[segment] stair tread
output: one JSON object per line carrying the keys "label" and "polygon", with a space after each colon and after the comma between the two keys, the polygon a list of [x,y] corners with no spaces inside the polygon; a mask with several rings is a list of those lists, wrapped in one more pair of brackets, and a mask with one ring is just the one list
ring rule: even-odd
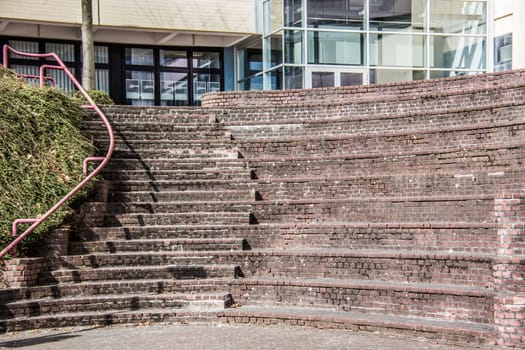
{"label": "stair tread", "polygon": [[298,318],[308,320],[322,320],[340,322],[346,322],[358,324],[384,326],[404,329],[423,330],[435,331],[437,329],[445,332],[452,333],[471,332],[475,333],[488,334],[494,332],[494,326],[489,324],[459,321],[452,321],[440,319],[395,315],[364,313],[348,311],[341,311],[326,309],[307,307],[309,308],[281,306],[275,307],[253,306],[241,306],[237,308],[227,309],[219,313],[219,316],[234,316],[247,317],[257,315],[264,317],[287,318]]}
{"label": "stair tread", "polygon": [[159,298],[186,301],[199,301],[214,300],[213,298],[223,297],[229,293],[223,292],[217,291],[218,292],[195,293],[197,294],[183,293],[152,293],[130,294],[126,293],[120,294],[86,295],[66,296],[59,298],[46,297],[42,298],[23,299],[10,302],[3,304],[12,306],[23,305],[29,303],[65,303],[73,301],[74,302],[88,302],[102,300],[115,300],[131,298],[152,299]]}
{"label": "stair tread", "polygon": [[495,294],[494,289],[483,287],[455,284],[432,283],[416,282],[384,281],[380,280],[366,280],[327,278],[302,278],[268,277],[250,277],[244,279],[238,280],[238,283],[261,285],[296,286],[310,287],[315,286],[323,287],[330,286],[339,286],[343,288],[358,289],[387,289],[406,292],[432,293],[455,295],[465,295],[487,297],[491,297]]}

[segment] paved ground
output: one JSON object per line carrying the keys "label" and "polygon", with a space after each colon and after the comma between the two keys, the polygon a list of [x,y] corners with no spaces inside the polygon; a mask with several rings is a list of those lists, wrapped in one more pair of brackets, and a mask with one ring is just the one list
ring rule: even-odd
{"label": "paved ground", "polygon": [[236,350],[276,350],[305,349],[341,350],[345,349],[368,350],[439,350],[468,349],[461,347],[438,345],[419,339],[404,339],[368,333],[354,333],[346,331],[280,326],[267,327],[238,325],[157,325],[150,326],[118,326],[95,328],[72,328],[31,331],[0,335],[0,348],[4,349],[94,349],[99,350],[114,349],[183,350],[217,350],[221,349]]}

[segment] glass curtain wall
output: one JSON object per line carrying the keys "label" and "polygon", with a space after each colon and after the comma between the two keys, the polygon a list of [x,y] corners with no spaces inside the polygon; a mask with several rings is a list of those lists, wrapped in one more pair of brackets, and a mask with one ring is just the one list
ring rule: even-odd
{"label": "glass curtain wall", "polygon": [[[266,89],[299,88],[328,84],[341,85],[403,81],[482,73],[487,71],[487,38],[488,32],[487,13],[491,0],[260,0],[259,7],[262,13],[262,51],[257,72],[259,79],[263,75],[262,87]],[[240,84],[239,89],[251,89],[251,84]],[[365,79],[358,78],[361,71]],[[248,58],[246,65],[251,65]]]}

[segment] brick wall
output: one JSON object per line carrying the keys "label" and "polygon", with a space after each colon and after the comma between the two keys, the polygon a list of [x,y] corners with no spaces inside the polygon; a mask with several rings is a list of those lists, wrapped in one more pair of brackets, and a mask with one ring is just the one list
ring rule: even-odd
{"label": "brick wall", "polygon": [[374,100],[380,95],[383,99],[387,96],[396,99],[419,97],[438,97],[453,94],[461,94],[466,91],[502,89],[511,86],[523,86],[525,82],[525,70],[517,70],[510,73],[506,72],[486,74],[475,77],[469,76],[455,77],[444,79],[435,79],[431,80],[361,86],[299,90],[252,91],[246,92],[230,92],[210,93],[203,96],[202,106],[210,108],[230,108],[238,106],[281,106],[314,104],[323,103],[331,104],[351,100]]}

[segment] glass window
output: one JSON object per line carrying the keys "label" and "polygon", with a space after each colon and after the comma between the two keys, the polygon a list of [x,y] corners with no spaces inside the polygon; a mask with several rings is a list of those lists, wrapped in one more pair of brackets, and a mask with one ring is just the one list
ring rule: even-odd
{"label": "glass window", "polygon": [[132,71],[128,70],[126,73],[126,99],[133,105],[154,105],[154,76],[153,72],[139,71]]}
{"label": "glass window", "polygon": [[109,93],[109,70],[107,69],[96,69],[96,89],[100,91],[105,91],[103,92]]}
{"label": "glass window", "polygon": [[109,62],[109,51],[107,46],[95,46],[94,50],[95,54],[95,63],[104,64],[108,64]]}
{"label": "glass window", "polygon": [[269,84],[269,86],[265,86],[265,89],[266,88],[274,90],[279,90],[283,88],[283,72],[282,68],[278,68],[266,73],[265,72],[266,79],[267,77],[267,84]]}
{"label": "glass window", "polygon": [[162,48],[159,52],[160,66],[165,67],[170,67],[187,68],[188,64],[187,51],[171,50],[162,50]]}
{"label": "glass window", "polygon": [[285,49],[285,63],[292,63],[299,64],[303,63],[303,44],[302,46],[303,40],[302,31],[285,31],[285,41],[284,45]]}
{"label": "glass window", "polygon": [[421,31],[424,29],[425,7],[425,1],[417,0],[382,0],[380,1],[370,1],[370,29],[380,31]]}
{"label": "glass window", "polygon": [[[38,42],[29,41],[13,40],[9,40],[8,44],[14,49],[21,52],[34,53],[39,53],[39,46]],[[17,55],[10,52],[9,54],[9,58],[23,59],[30,60],[36,60],[39,58],[34,58],[23,56]],[[23,74],[27,74],[29,73],[25,73]]]}
{"label": "glass window", "polygon": [[75,60],[75,48],[74,44],[52,43],[45,43],[45,52],[48,53],[55,53],[59,56],[62,61],[67,62],[74,62]]}
{"label": "glass window", "polygon": [[302,67],[285,67],[285,88],[288,89],[299,89],[303,88],[303,78],[304,72]]}
{"label": "glass window", "polygon": [[206,52],[194,51],[193,54],[193,68],[220,69],[221,67],[220,55],[219,52]]}
{"label": "glass window", "polygon": [[426,72],[423,70],[410,70],[388,69],[370,69],[370,84],[376,84],[394,82],[398,82],[418,80],[422,80],[426,78]]}
{"label": "glass window", "polygon": [[302,0],[284,0],[284,25],[290,27],[302,27]]}
{"label": "glass window", "polygon": [[312,88],[333,87],[335,86],[335,73],[333,72],[312,72],[311,74],[312,84]]}
{"label": "glass window", "polygon": [[125,63],[129,65],[135,65],[154,66],[154,58],[153,49],[137,48],[125,48]]}
{"label": "glass window", "polygon": [[341,73],[340,74],[340,86],[348,86],[359,85],[363,85],[363,73],[343,72]]}
{"label": "glass window", "polygon": [[431,58],[430,67],[435,68],[444,68],[481,69],[485,69],[486,63],[486,58],[485,37],[479,37],[442,36],[431,36]]}
{"label": "glass window", "polygon": [[267,69],[283,63],[282,56],[282,35],[279,33],[265,39],[266,45],[270,50],[267,50],[265,60],[266,62],[270,63],[270,67],[264,67]]}
{"label": "glass window", "polygon": [[[27,75],[30,76],[39,77],[39,66],[23,65],[10,65],[10,68],[17,72],[19,74]],[[40,78],[25,78],[24,80],[32,84],[38,85],[40,84],[39,79]],[[50,80],[46,83],[51,86],[51,84]]]}
{"label": "glass window", "polygon": [[200,103],[202,95],[208,92],[217,92],[221,90],[221,85],[220,74],[199,74],[193,74],[193,93],[194,103]]}
{"label": "glass window", "polygon": [[431,79],[438,78],[444,78],[456,76],[473,75],[481,73],[479,72],[466,71],[458,70],[451,70],[445,71],[434,70],[430,71],[430,77]]}
{"label": "glass window", "polygon": [[[50,69],[46,71],[46,75],[52,78],[55,82],[56,86],[60,88],[66,92],[71,93],[74,91],[74,86],[72,80],[68,77],[64,71],[60,70],[52,69]],[[75,69],[71,67],[67,67],[74,76],[75,74]]]}
{"label": "glass window", "polygon": [[327,28],[336,26],[341,27],[359,29],[363,29],[365,9],[364,0],[307,0],[308,16],[308,26],[316,28]]}
{"label": "glass window", "polygon": [[189,104],[188,97],[188,76],[186,73],[172,72],[162,72],[160,78],[161,93],[160,95],[161,101],[161,105],[168,106],[184,106]]}
{"label": "glass window", "polygon": [[453,1],[447,0],[432,0],[430,10],[430,31],[437,33],[477,34],[485,34],[486,28],[486,1],[458,0]]}
{"label": "glass window", "polygon": [[370,66],[407,66],[420,67],[424,66],[425,60],[425,37],[422,35],[385,34],[370,34]]}
{"label": "glass window", "polygon": [[335,64],[362,65],[364,61],[364,35],[360,33],[347,33],[311,31],[308,34],[308,63],[319,64]]}

